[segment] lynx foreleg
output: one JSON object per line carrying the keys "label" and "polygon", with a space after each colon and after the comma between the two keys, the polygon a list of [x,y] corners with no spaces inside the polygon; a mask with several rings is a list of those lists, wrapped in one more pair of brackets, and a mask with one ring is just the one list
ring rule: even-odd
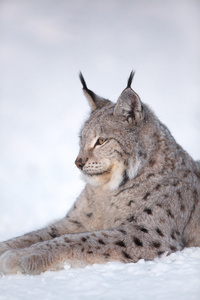
{"label": "lynx foreleg", "polygon": [[144,231],[139,236],[138,230],[133,228],[130,232],[124,229],[118,229],[98,231],[90,233],[85,233],[69,234],[41,243],[36,244],[31,247],[19,250],[9,251],[0,257],[0,271],[6,274],[12,274],[18,272],[29,274],[38,274],[47,270],[54,269],[59,269],[63,267],[65,263],[69,264],[71,266],[82,266],[97,263],[103,263],[111,261],[132,262],[136,262],[140,259],[152,260],[157,256],[167,251],[172,252],[172,250],[164,241],[158,239],[152,242],[152,237]]}
{"label": "lynx foreleg", "polygon": [[0,243],[0,255],[9,250],[16,249],[20,249],[28,247],[34,244],[42,242],[51,240],[65,234],[69,233],[84,232],[86,231],[83,224],[77,220],[73,222],[74,221],[69,218],[71,217],[66,217],[60,221],[53,224],[42,229],[28,233],[18,237],[10,239],[10,240]]}

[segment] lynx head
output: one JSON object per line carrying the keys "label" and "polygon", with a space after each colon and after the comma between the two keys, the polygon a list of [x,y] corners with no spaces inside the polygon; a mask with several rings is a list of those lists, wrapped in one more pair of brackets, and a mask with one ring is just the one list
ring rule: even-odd
{"label": "lynx head", "polygon": [[103,187],[104,188],[115,189],[122,184],[138,175],[142,166],[141,151],[141,145],[138,141],[141,129],[145,124],[145,113],[139,96],[132,90],[131,85],[134,74],[135,73],[131,72],[127,85],[119,97],[116,104],[95,94],[93,91],[89,90],[81,73],[80,74],[80,79],[82,83],[84,92],[92,110],[89,118],[85,123],[81,131],[80,140],[80,152],[75,162],[76,166],[80,169],[86,181],[90,184]]}

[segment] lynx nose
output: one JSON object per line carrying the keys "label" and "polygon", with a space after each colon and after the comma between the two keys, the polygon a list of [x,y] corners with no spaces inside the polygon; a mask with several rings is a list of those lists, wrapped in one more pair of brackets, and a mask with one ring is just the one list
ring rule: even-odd
{"label": "lynx nose", "polygon": [[84,165],[82,158],[77,158],[75,162],[75,163],[78,168],[82,170]]}

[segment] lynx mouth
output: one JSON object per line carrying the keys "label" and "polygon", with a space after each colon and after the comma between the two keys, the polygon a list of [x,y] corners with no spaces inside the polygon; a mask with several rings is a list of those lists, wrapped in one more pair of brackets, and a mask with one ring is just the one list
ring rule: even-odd
{"label": "lynx mouth", "polygon": [[108,170],[96,173],[88,173],[85,171],[83,171],[83,174],[91,177],[94,176],[99,176],[111,173],[111,170],[110,169]]}

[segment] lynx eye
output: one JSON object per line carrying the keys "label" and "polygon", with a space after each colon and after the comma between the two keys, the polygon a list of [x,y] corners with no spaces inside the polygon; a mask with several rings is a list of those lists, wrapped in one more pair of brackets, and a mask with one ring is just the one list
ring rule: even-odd
{"label": "lynx eye", "polygon": [[95,146],[102,145],[106,142],[106,139],[104,138],[99,138],[96,143]]}

